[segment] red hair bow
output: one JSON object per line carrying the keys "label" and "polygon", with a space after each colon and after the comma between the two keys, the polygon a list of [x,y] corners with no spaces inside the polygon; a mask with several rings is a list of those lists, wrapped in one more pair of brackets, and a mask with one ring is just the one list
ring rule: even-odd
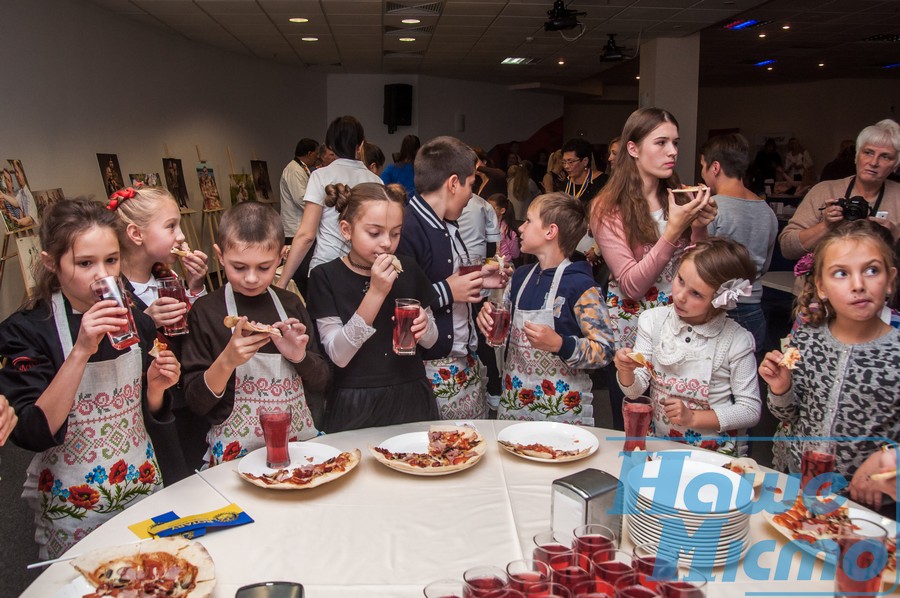
{"label": "red hair bow", "polygon": [[[110,195],[108,204],[106,208],[111,211],[117,209],[118,206],[127,199],[133,199],[136,193],[136,189],[132,186],[127,188],[116,191]],[[141,185],[137,184],[137,189],[140,189]]]}

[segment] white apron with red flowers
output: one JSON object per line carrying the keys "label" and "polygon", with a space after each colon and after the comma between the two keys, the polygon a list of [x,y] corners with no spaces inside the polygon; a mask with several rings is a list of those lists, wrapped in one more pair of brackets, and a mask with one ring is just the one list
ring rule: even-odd
{"label": "white apron with red flowers", "polygon": [[[252,358],[235,369],[235,392],[232,412],[222,424],[213,425],[207,435],[208,448],[203,461],[210,467],[242,457],[251,451],[265,446],[257,411],[259,407],[292,407],[292,421],[289,439],[293,441],[309,439],[318,435],[306,402],[302,381],[295,369],[280,353],[265,354],[258,352]],[[238,315],[232,286],[227,282],[225,292],[227,315]],[[282,321],[287,320],[287,315],[276,293],[270,288],[268,292]]]}
{"label": "white apron with red flowers", "polygon": [[[682,400],[691,410],[709,410],[709,385],[713,371],[722,365],[714,360],[723,360],[725,356],[717,350],[721,343],[729,347],[738,326],[725,326],[715,339],[716,347],[711,351],[705,350],[697,352],[686,351],[681,345],[666,346],[665,335],[657,333],[653,347],[653,355],[657,376],[651,376],[649,394],[653,401],[654,411],[650,434],[657,437],[669,437],[673,440],[734,456],[739,456],[734,438],[738,431],[717,432],[708,430],[698,431],[672,423],[665,414],[664,403],[668,399]],[[668,317],[677,318],[673,310]]]}
{"label": "white apron with red flowers", "polygon": [[535,349],[528,340],[524,331],[525,322],[553,327],[557,313],[556,298],[558,288],[563,272],[570,263],[567,258],[557,268],[542,309],[536,310],[519,310],[519,301],[523,291],[539,267],[536,263],[523,282],[515,299],[515,310],[511,328],[505,368],[504,385],[498,411],[498,419],[531,420],[550,420],[592,426],[594,422],[592,400],[592,383],[586,370],[571,368],[561,359],[551,352]]}
{"label": "white apron with red flowers", "polygon": [[[163,487],[152,444],[145,429],[142,408],[142,355],[137,343],[114,360],[87,364],[68,417],[66,435],[61,445],[35,455],[29,466],[22,496],[35,512],[36,539],[42,559],[55,558],[122,510]],[[64,357],[68,358],[73,346],[62,293],[55,293],[52,298],[53,314]]]}
{"label": "white apron with red flowers", "polygon": [[[680,256],[683,250],[680,246],[685,243],[679,240],[679,248],[657,278],[654,284],[643,297],[636,300],[629,298],[622,293],[614,276],[610,277],[606,297],[611,326],[618,331],[616,338],[616,348],[633,347],[637,336],[638,324],[638,318],[643,311],[659,306],[664,306],[670,304],[671,298],[672,282],[676,275]],[[662,209],[652,214],[657,223],[660,236],[664,232],[667,221],[663,219]],[[643,247],[645,256],[652,248],[653,244],[647,244]]]}
{"label": "white apron with red flowers", "polygon": [[465,357],[450,357],[424,361],[426,376],[431,383],[442,420],[473,419],[480,419],[485,417],[487,413],[486,390],[486,369],[475,353],[470,350]]}

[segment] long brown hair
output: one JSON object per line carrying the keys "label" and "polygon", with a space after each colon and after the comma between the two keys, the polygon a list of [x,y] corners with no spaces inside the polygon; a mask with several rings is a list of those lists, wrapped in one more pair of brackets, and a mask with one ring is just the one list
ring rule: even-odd
{"label": "long brown hair", "polygon": [[[626,121],[620,139],[620,148],[611,177],[592,203],[591,226],[596,235],[604,218],[618,213],[621,218],[627,241],[631,245],[656,242],[659,238],[659,231],[652,217],[643,192],[643,182],[635,160],[627,151],[627,146],[630,141],[638,145],[654,130],[662,124],[668,122],[678,127],[675,117],[667,111],[659,108],[646,108],[634,111]],[[657,193],[666,218],[668,214],[667,188],[679,187],[677,176],[673,173],[669,179],[660,179]]]}
{"label": "long brown hair", "polygon": [[[57,202],[45,213],[40,226],[39,236],[42,249],[54,263],[58,272],[61,260],[73,245],[77,238],[94,227],[111,229],[117,236],[122,224],[117,215],[98,202],[86,199],[74,199]],[[36,260],[34,273],[36,284],[35,290],[30,300],[25,303],[26,308],[32,307],[40,300],[49,301],[52,295],[62,289],[57,273],[47,268],[41,260]]]}

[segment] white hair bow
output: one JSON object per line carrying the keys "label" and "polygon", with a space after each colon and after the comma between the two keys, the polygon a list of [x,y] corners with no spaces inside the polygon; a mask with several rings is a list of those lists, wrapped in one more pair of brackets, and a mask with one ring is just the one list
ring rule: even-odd
{"label": "white hair bow", "polygon": [[717,308],[723,308],[727,310],[733,309],[737,306],[739,297],[743,296],[746,297],[750,296],[752,292],[752,283],[746,279],[741,278],[739,279],[732,279],[720,285],[712,301],[712,305]]}

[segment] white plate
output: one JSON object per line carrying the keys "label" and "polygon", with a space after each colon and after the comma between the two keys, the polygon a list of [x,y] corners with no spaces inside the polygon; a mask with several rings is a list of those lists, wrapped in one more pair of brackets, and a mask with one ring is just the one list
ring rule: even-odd
{"label": "white plate", "polygon": [[599,447],[599,441],[595,435],[579,426],[557,422],[535,421],[516,424],[502,429],[497,437],[498,441],[502,441],[517,445],[541,444],[556,450],[573,451],[585,451],[580,454],[557,459],[547,458],[541,458],[529,455],[524,455],[503,444],[499,445],[509,452],[525,459],[541,462],[564,462],[582,459],[596,452]]}
{"label": "white plate", "polygon": [[56,598],[81,598],[86,595],[94,592],[95,588],[82,576],[78,575],[75,579],[58,590],[54,596]]}
{"label": "white plate", "polygon": [[[711,552],[705,551],[698,549],[687,555],[681,556],[679,561],[680,566],[687,568],[696,568],[703,569],[709,567],[711,560],[713,568],[725,565],[729,558],[726,544],[721,551]],[[647,536],[638,530],[633,529],[629,527],[629,534],[634,544],[652,543],[658,545],[658,541],[649,536]],[[742,559],[751,546],[752,542],[748,540],[743,543],[739,559]],[[697,559],[697,565],[693,565],[693,559]]]}
{"label": "white plate", "polygon": [[[341,454],[341,450],[325,444],[304,442],[289,442],[290,465],[282,469],[292,469],[306,465],[322,463]],[[258,476],[275,473],[278,469],[269,468],[266,464],[266,449],[263,447],[248,454],[239,461],[237,471],[242,478],[250,483],[267,489],[282,490],[298,490],[316,487],[315,485],[299,485],[288,487],[267,485],[246,477],[247,473]],[[327,481],[332,481],[351,471],[356,466],[354,465]]]}
{"label": "white plate", "polygon": [[[848,517],[868,520],[885,528],[889,538],[897,538],[898,529],[896,521],[881,516],[873,512],[853,507],[847,507]],[[770,525],[790,541],[794,540],[793,533],[790,529],[777,523],[773,519],[775,514],[763,510],[763,516]],[[797,540],[796,545],[805,552],[823,560],[827,559],[824,550],[817,550],[807,542]],[[900,574],[895,566],[894,572],[885,570],[882,580],[883,585],[892,586],[900,582]]]}
{"label": "white plate", "polygon": [[[745,510],[753,499],[753,493],[748,481],[731,471],[724,468],[691,460],[685,460],[682,464],[680,475],[667,480],[672,471],[661,470],[662,461],[656,460],[644,463],[642,468],[636,466],[628,473],[628,486],[638,491],[640,496],[655,503],[656,487],[639,484],[643,480],[663,479],[663,485],[671,485],[675,488],[673,505],[662,505],[663,509],[675,509],[695,518],[701,518],[707,515],[722,515],[739,510]],[[688,487],[692,487],[692,497],[709,506],[708,510],[700,513],[692,513],[685,502],[685,492]],[[724,509],[718,506],[719,498],[718,486],[706,482],[708,476],[724,483],[723,491],[728,501]],[[693,482],[702,476],[703,479]],[[703,485],[698,487],[702,481]]]}
{"label": "white plate", "polygon": [[[749,526],[742,529],[725,531],[721,534],[709,535],[711,534],[689,536],[681,533],[665,536],[673,541],[682,541],[687,545],[696,547],[705,552],[717,552],[720,547],[724,548],[729,542],[749,538]],[[652,526],[633,518],[628,521],[630,527],[644,536],[652,539],[657,545],[662,538],[662,528]]]}
{"label": "white plate", "polygon": [[688,457],[691,461],[705,463],[718,467],[722,467],[726,464],[735,461],[742,463],[746,463],[752,467],[743,473],[752,484],[754,488],[760,487],[764,480],[764,474],[759,468],[755,461],[749,458],[742,458],[732,457],[709,450],[685,447],[684,449],[673,449],[658,451],[654,454],[654,459],[659,459],[661,454],[668,453],[688,453]]}
{"label": "white plate", "polygon": [[[425,468],[414,468],[402,463],[376,457],[378,462],[394,470],[413,475],[430,477],[447,475],[459,472],[474,466],[482,457],[486,448],[484,439],[479,435],[481,441],[475,448],[477,454],[464,463],[459,465]],[[428,431],[406,433],[383,440],[378,446],[393,453],[428,453]],[[374,449],[370,447],[370,451],[374,453]]]}

